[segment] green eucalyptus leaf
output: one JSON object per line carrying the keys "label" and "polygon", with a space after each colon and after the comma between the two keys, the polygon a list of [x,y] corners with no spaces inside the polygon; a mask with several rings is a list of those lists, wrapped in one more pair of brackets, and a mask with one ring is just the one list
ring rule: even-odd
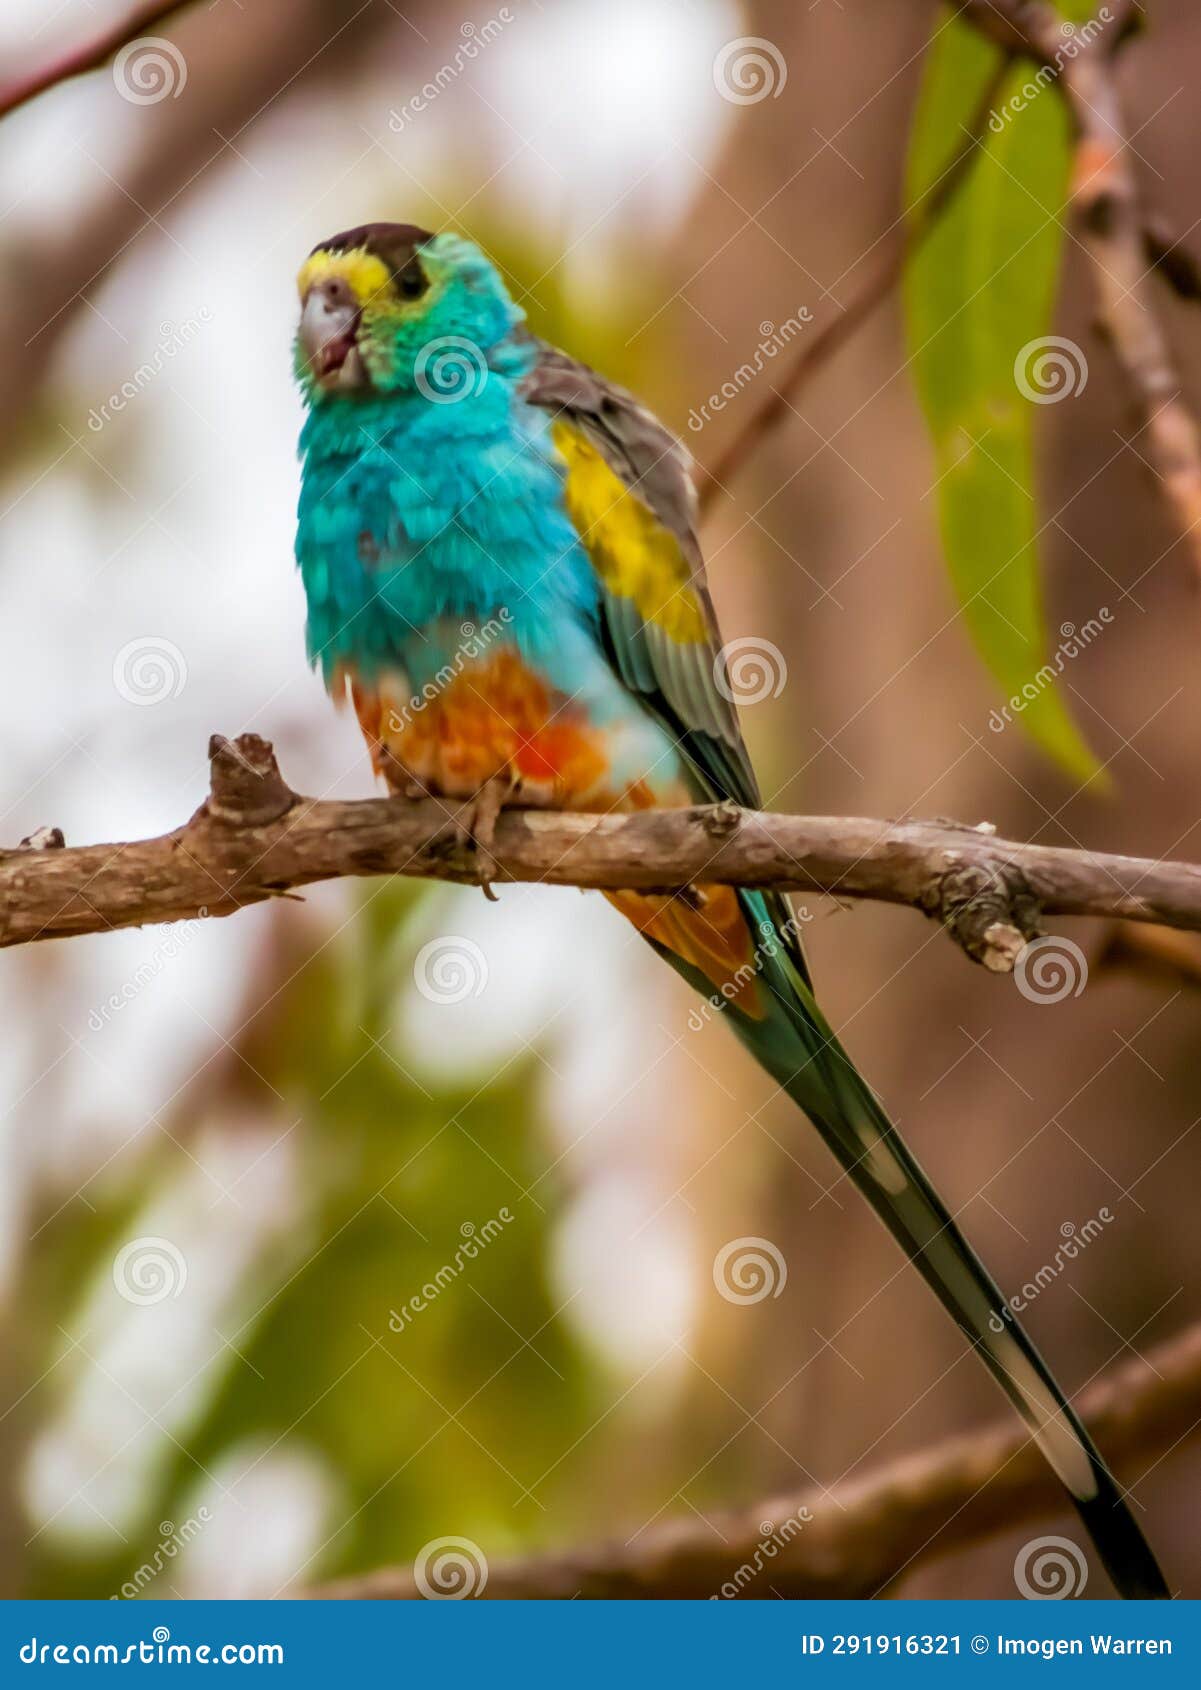
{"label": "green eucalyptus leaf", "polygon": [[[1055,686],[1041,595],[1034,431],[1052,389],[1070,406],[1087,377],[1081,349],[1051,339],[1063,235],[1062,220],[1071,162],[1068,117],[1049,77],[1037,78],[1034,65],[1018,62],[1004,79],[972,170],[910,264],[904,294],[910,360],[937,454],[940,525],[949,570],[967,628],[1008,699],[1020,701],[1012,716],[1076,779],[1098,779],[1099,769]],[[966,23],[943,23],[932,41],[913,130],[908,165],[908,194],[911,205],[937,180],[969,128],[1000,62],[1000,52]],[[1089,10],[1077,1],[1062,8],[1069,18],[1087,19]]]}

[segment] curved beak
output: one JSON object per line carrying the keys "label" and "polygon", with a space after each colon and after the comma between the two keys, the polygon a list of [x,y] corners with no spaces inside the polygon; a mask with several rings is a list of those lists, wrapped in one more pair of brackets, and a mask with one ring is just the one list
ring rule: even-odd
{"label": "curved beak", "polygon": [[303,304],[299,328],[299,341],[317,381],[325,387],[358,385],[363,374],[357,348],[357,333],[360,315],[357,301],[348,297],[344,283],[332,281],[316,283],[309,291]]}

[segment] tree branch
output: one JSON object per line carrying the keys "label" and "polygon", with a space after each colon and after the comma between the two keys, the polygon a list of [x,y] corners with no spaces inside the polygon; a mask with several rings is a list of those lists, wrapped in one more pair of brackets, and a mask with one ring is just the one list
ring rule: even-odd
{"label": "tree branch", "polygon": [[1101,328],[1111,345],[1141,417],[1149,464],[1180,533],[1188,540],[1195,570],[1201,575],[1201,431],[1181,391],[1181,380],[1148,284],[1156,269],[1185,298],[1195,297],[1196,269],[1158,229],[1143,207],[1112,63],[1135,18],[1130,0],[1110,0],[1110,20],[1099,34],[1066,36],[1062,16],[1044,0],[962,0],[961,14],[988,37],[1053,69],[1076,130],[1072,201],[1093,266]]}
{"label": "tree branch", "polygon": [[969,955],[997,972],[1010,969],[1044,914],[1106,916],[1201,930],[1201,866],[1000,840],[987,823],[971,829],[954,823],[784,816],[742,811],[732,805],[597,816],[514,810],[501,816],[487,862],[462,837],[454,811],[434,799],[315,800],[297,795],[284,783],[270,744],[251,734],[234,741],[213,737],[210,797],[183,827],[157,838],[66,849],[58,829],[44,829],[14,850],[0,852],[0,946],[197,917],[220,916],[317,881],[338,877],[401,873],[467,883],[528,881],[596,888],[674,889],[704,881],[812,892],[910,905],[942,922]]}
{"label": "tree branch", "polygon": [[124,46],[140,38],[147,30],[160,23],[192,0],[148,0],[124,18],[117,21],[91,41],[68,51],[48,64],[0,87],[0,118],[51,88],[73,77],[101,67]]}
{"label": "tree branch", "polygon": [[835,355],[899,283],[909,258],[921,247],[969,173],[981,143],[981,138],[1010,64],[1003,60],[990,80],[963,141],[950,155],[945,167],[907,217],[899,219],[884,236],[885,247],[866,280],[839,315],[802,345],[793,363],[722,452],[712,469],[697,469],[698,506],[702,514],[753,453],[762,439],[784,420],[802,386]]}
{"label": "tree branch", "polygon": [[[1021,1426],[1005,1422],[892,1463],[830,1490],[781,1494],[706,1521],[691,1515],[650,1527],[628,1541],[490,1565],[480,1595],[490,1598],[700,1598],[719,1595],[805,1599],[853,1599],[880,1596],[916,1564],[1061,1508],[1062,1490],[1050,1467]],[[1201,1333],[1201,1324],[1118,1369],[1083,1394],[1079,1409],[1109,1461],[1137,1482],[1160,1457],[1200,1429]],[[333,1584],[310,1594],[333,1599],[415,1599],[425,1594],[412,1568],[393,1568]]]}
{"label": "tree branch", "polygon": [[[1201,268],[1162,218],[1143,208],[1128,158],[1120,110],[1107,61],[1127,37],[1134,11],[1128,0],[1111,0],[1112,21],[1082,64],[1065,59],[1062,19],[1039,0],[960,0],[964,17],[1004,51],[963,140],[923,199],[882,238],[886,248],[840,315],[802,344],[790,366],[710,467],[696,470],[699,509],[702,515],[770,433],[788,419],[799,391],[844,346],[900,282],[908,262],[930,234],[968,176],[1000,90],[1017,54],[1057,68],[1063,62],[1063,90],[1079,131],[1074,197],[1096,265],[1102,296],[1102,321],[1135,392],[1150,439],[1155,470],[1201,565],[1201,459],[1191,415],[1179,396],[1179,381],[1149,301],[1148,276],[1156,273],[1182,300],[1201,302]],[[1123,217],[1109,226],[1109,200],[1119,203]]]}

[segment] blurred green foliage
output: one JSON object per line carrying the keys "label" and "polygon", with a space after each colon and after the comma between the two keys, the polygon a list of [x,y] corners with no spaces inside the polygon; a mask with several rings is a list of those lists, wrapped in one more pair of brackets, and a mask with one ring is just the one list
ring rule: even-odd
{"label": "blurred green foliage", "polygon": [[[409,922],[423,894],[398,881],[364,896],[358,917],[329,943],[310,937],[305,953],[284,958],[282,985],[238,1040],[239,1069],[282,1095],[284,1116],[300,1120],[289,1140],[303,1196],[291,1236],[255,1273],[245,1320],[222,1357],[202,1374],[203,1399],[182,1447],[164,1437],[162,1466],[124,1549],[82,1557],[77,1545],[45,1531],[32,1543],[28,1590],[37,1596],[108,1596],[133,1574],[158,1538],[160,1521],[186,1519],[200,1479],[234,1445],[297,1447],[324,1463],[338,1499],[329,1545],[303,1574],[305,1583],[411,1559],[427,1540],[453,1532],[479,1538],[497,1551],[518,1541],[541,1511],[521,1494],[588,1425],[593,1378],[589,1361],[553,1308],[545,1271],[555,1181],[523,1195],[549,1162],[531,1091],[533,1059],[511,1064],[494,1083],[437,1089],[408,1075],[394,1026],[397,997],[412,982]],[[145,1193],[180,1160],[169,1144],[156,1139],[119,1182],[107,1181],[90,1217],[73,1202],[41,1232],[29,1264],[46,1348],[24,1359],[35,1379],[64,1351],[63,1329],[76,1330],[80,1300],[95,1278],[106,1279]],[[513,1217],[397,1332],[388,1320],[501,1211]],[[53,1376],[57,1391],[71,1390],[75,1370],[69,1356]],[[553,1480],[539,1488],[538,1503],[553,1503]]]}

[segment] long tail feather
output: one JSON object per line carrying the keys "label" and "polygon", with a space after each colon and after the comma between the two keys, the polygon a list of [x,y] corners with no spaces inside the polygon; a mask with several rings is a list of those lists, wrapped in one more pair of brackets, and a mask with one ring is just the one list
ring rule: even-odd
{"label": "long tail feather", "polygon": [[1006,1301],[818,1009],[783,898],[749,891],[738,895],[754,945],[755,1003],[746,991],[713,993],[711,969],[699,970],[694,959],[663,943],[661,933],[644,929],[657,950],[726,1013],[741,1040],[813,1122],[831,1151],[956,1322],[1015,1408],[1071,1498],[1116,1589],[1127,1598],[1164,1598],[1170,1594],[1154,1557],[1095,1445]]}

